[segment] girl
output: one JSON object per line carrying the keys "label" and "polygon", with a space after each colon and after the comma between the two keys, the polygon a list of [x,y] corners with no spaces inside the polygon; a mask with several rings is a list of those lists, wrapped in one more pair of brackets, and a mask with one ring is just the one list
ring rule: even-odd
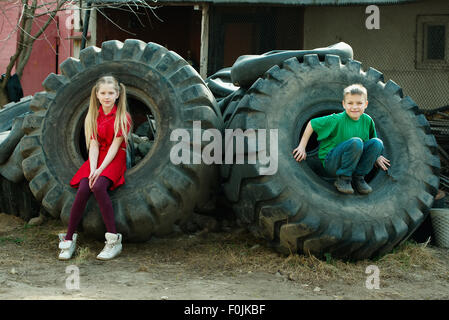
{"label": "girl", "polygon": [[77,235],[75,231],[80,221],[91,192],[93,192],[99,206],[107,231],[105,235],[106,245],[96,259],[109,260],[118,255],[122,249],[122,235],[116,232],[113,208],[107,190],[113,190],[124,183],[124,174],[126,170],[126,149],[132,124],[130,116],[126,109],[126,87],[111,76],[103,76],[96,83],[91,92],[89,108],[85,120],[85,131],[86,143],[89,153],[89,158],[76,173],[70,182],[71,186],[78,189],[75,199],[71,209],[67,233],[59,235],[60,260],[69,260],[75,250]]}

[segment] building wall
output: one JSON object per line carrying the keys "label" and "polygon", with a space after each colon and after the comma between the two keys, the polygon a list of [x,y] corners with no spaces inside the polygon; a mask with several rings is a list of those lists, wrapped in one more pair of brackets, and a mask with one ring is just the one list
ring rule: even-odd
{"label": "building wall", "polygon": [[[140,15],[141,23],[136,19],[135,13],[128,13],[121,10],[110,8],[106,8],[96,14],[96,21],[88,26],[92,35],[96,35],[96,46],[100,47],[104,41],[113,40],[125,41],[127,39],[139,39],[145,42],[155,42],[175,52],[187,60],[191,60],[194,66],[198,69],[200,58],[201,10],[195,10],[193,6],[165,6],[154,10],[154,14],[150,12],[146,15]],[[96,26],[96,31],[90,29]],[[135,12],[141,13],[136,8]],[[140,11],[145,12],[142,8]]]}
{"label": "building wall", "polygon": [[237,58],[242,55],[255,54],[262,54],[269,51],[276,50],[293,50],[302,48],[303,22],[302,14],[304,10],[299,6],[263,6],[235,5],[222,6],[218,5],[212,7],[211,14],[209,50],[209,55],[208,74],[210,75],[223,68],[232,66]]}
{"label": "building wall", "polygon": [[[304,48],[309,49],[327,46],[342,41],[352,46],[354,53],[354,59],[360,61],[364,70],[372,67],[384,73],[385,81],[392,80],[402,87],[405,95],[409,95],[417,103],[420,108],[429,109],[449,105],[449,70],[439,69],[420,70],[415,67],[417,44],[417,15],[449,15],[449,4],[447,0],[429,0],[424,3],[414,3],[399,5],[388,5],[378,6],[380,10],[380,29],[367,30],[365,22],[369,14],[365,13],[366,6],[344,6],[306,7],[304,15]],[[446,40],[449,41],[449,35],[446,33]]]}
{"label": "building wall", "polygon": [[[72,15],[71,11],[61,10],[57,15],[54,22],[49,25],[44,33],[34,42],[32,52],[22,74],[21,83],[24,94],[24,96],[33,95],[35,92],[44,90],[41,84],[50,72],[59,73],[59,64],[66,59],[72,54],[72,44],[69,38],[71,31],[70,24],[67,20]],[[18,33],[16,29],[17,22],[20,16],[20,5],[16,2],[0,2],[0,10],[7,14],[8,20],[3,15],[0,21],[0,72],[4,73],[11,57],[15,52],[18,39]],[[47,16],[42,16],[35,21],[31,30],[34,35],[47,19]],[[15,74],[15,67],[11,73]],[[37,11],[38,15],[42,11]]]}
{"label": "building wall", "polygon": [[20,12],[19,8],[16,4],[12,4],[8,2],[0,2],[0,12],[2,12],[0,23],[0,74],[6,73],[5,72],[11,56],[15,53],[17,37],[14,30],[16,26],[16,21],[18,20]]}

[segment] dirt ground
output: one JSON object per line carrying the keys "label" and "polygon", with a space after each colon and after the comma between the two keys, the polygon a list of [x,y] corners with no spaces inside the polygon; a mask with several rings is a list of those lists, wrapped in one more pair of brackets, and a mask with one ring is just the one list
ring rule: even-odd
{"label": "dirt ground", "polygon": [[[39,226],[30,226],[15,216],[0,214],[0,300],[17,299],[90,299],[212,300],[290,300],[393,299],[449,299],[449,250],[411,242],[407,242],[392,253],[378,259],[355,262],[344,262],[327,257],[326,262],[312,256],[296,255],[285,256],[277,253],[262,240],[255,239],[243,229],[234,228],[229,232],[201,232],[193,234],[178,233],[166,238],[154,238],[147,242],[138,244],[124,243],[122,255],[113,260],[104,262],[94,259],[103,247],[104,243],[79,234],[76,256],[70,261],[58,261],[58,233],[65,232],[65,227],[58,220],[49,220]],[[378,271],[378,283],[375,278]]]}

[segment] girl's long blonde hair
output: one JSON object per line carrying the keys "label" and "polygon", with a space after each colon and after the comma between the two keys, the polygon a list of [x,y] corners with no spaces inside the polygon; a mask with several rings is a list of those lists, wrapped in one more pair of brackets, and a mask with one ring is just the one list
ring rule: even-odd
{"label": "girl's long blonde hair", "polygon": [[112,76],[104,76],[98,79],[91,91],[89,107],[85,120],[85,132],[86,144],[88,151],[90,146],[90,141],[92,136],[97,140],[97,121],[100,103],[97,97],[97,93],[101,84],[113,84],[114,88],[118,93],[119,95],[115,120],[114,125],[114,137],[121,129],[126,145],[128,145],[128,129],[131,134],[131,130],[132,122],[127,120],[129,115],[127,111],[126,98],[126,88],[124,84],[120,83]]}

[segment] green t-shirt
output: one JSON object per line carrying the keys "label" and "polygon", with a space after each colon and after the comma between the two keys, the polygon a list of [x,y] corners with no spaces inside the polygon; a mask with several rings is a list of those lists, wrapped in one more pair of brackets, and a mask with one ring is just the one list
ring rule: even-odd
{"label": "green t-shirt", "polygon": [[311,120],[311,126],[318,136],[317,140],[320,142],[318,156],[324,165],[324,160],[327,154],[330,150],[338,145],[338,144],[354,137],[358,137],[365,141],[377,137],[374,122],[370,116],[364,113],[357,121],[350,118],[344,110],[343,112],[326,116],[316,118]]}

